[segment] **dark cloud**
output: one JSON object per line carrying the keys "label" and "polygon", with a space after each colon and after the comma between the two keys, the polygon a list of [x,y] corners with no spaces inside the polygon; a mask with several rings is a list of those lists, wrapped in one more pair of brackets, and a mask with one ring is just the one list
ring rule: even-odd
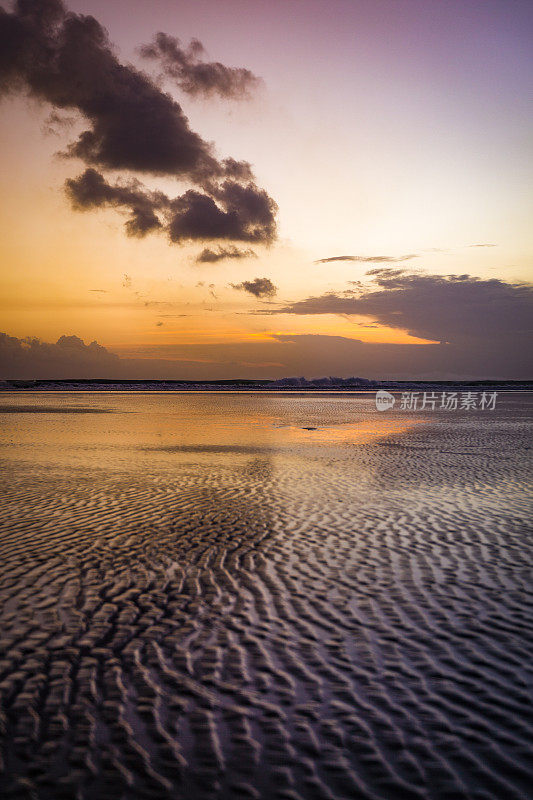
{"label": "dark cloud", "polygon": [[90,124],[68,148],[64,155],[80,158],[91,167],[147,173],[188,180],[203,189],[170,201],[132,181],[112,186],[94,169],[68,184],[67,190],[76,206],[84,209],[107,205],[130,209],[126,227],[128,235],[141,236],[160,227],[157,213],[164,199],[173,206],[174,216],[167,225],[171,240],[223,238],[250,241],[271,241],[275,235],[275,204],[265,191],[255,185],[250,164],[230,158],[219,160],[214,155],[212,146],[191,129],[181,107],[170,95],[165,93],[145,74],[119,61],[111,46],[106,32],[95,18],[68,12],[60,0],[17,0],[12,14],[0,7],[0,93],[24,91],[60,110],[75,110]]}
{"label": "dark cloud", "polygon": [[474,248],[490,248],[498,246],[496,244],[486,243],[480,243],[482,244],[477,244],[469,245],[469,247]]}
{"label": "dark cloud", "polygon": [[224,175],[224,168],[213,156],[210,146],[191,130],[180,105],[156,86],[149,77],[132,67],[121,64],[112,49],[106,32],[94,17],[69,13],[60,0],[17,0],[13,14],[0,10],[0,84],[4,90],[25,88],[34,96],[61,109],[77,109],[91,124],[69,148],[69,153],[95,165],[115,169],[127,169],[165,175],[205,176]]}
{"label": "dark cloud", "polygon": [[231,284],[232,288],[248,292],[258,298],[274,297],[277,292],[277,288],[270,279],[257,277],[252,281],[247,281],[237,284]]}
{"label": "dark cloud", "polygon": [[248,248],[244,250],[234,246],[224,247],[220,246],[216,249],[210,248],[204,248],[195,259],[197,263],[212,263],[227,259],[257,258],[257,254],[252,250]]}
{"label": "dark cloud", "polygon": [[163,226],[155,213],[155,209],[161,209],[168,204],[168,199],[160,192],[146,192],[138,181],[132,179],[127,183],[113,185],[109,184],[99,172],[92,168],[88,168],[82,175],[75,179],[67,179],[65,188],[74,208],[78,210],[84,210],[107,206],[128,209],[131,217],[126,221],[126,230],[128,235],[141,237]]}
{"label": "dark cloud", "polygon": [[373,282],[356,297],[333,293],[304,299],[270,313],[311,314],[341,314],[369,316],[383,325],[408,331],[411,335],[431,341],[458,342],[469,338],[485,339],[489,348],[495,338],[508,337],[526,343],[533,326],[533,286],[524,284],[512,284],[496,279],[484,280],[466,275],[441,275],[409,274],[402,270],[378,269],[371,271]]}
{"label": "dark cloud", "polygon": [[408,254],[400,256],[384,256],[380,255],[376,256],[365,256],[345,255],[329,257],[316,260],[314,263],[318,264],[323,263],[342,261],[368,263],[394,263],[406,261],[418,257],[418,254]]}
{"label": "dark cloud", "polygon": [[266,351],[272,358],[276,352],[278,359],[285,363],[286,374],[313,376],[324,374],[345,376],[356,374],[375,379],[385,378],[451,380],[458,379],[530,379],[533,372],[533,362],[531,349],[517,347],[513,339],[496,337],[491,341],[479,337],[470,341],[467,348],[463,342],[444,344],[394,344],[365,342],[345,337],[307,334],[299,335],[275,335],[275,339],[285,346],[284,355],[272,347]]}
{"label": "dark cloud", "polygon": [[[215,197],[192,189],[173,199],[161,192],[149,192],[136,180],[111,184],[96,169],[88,168],[80,177],[66,181],[66,192],[75,209],[83,210],[101,207],[112,207],[128,211],[130,216],[125,225],[128,235],[141,237],[153,231],[164,229],[171,241],[227,239],[269,244],[275,236],[275,221],[276,205],[265,191],[250,183],[243,186],[227,179],[221,186],[209,188]],[[231,254],[220,257],[236,257],[237,249],[219,250]]]}
{"label": "dark cloud", "polygon": [[141,53],[145,58],[157,61],[162,67],[164,75],[174,81],[186,94],[208,96],[217,95],[229,99],[245,99],[263,82],[249,70],[242,68],[230,68],[218,62],[204,62],[205,50],[200,41],[193,39],[186,49],[182,48],[179,39],[159,31],[152,43],[141,48]]}
{"label": "dark cloud", "polygon": [[212,195],[191,190],[171,202],[173,214],[168,227],[168,231],[171,241],[221,239],[262,243],[270,243],[275,237],[276,230],[275,215],[278,207],[265,191],[250,183],[244,186],[234,181],[226,180],[220,187],[210,187]]}
{"label": "dark cloud", "polygon": [[496,339],[488,344],[482,339],[474,340],[468,349],[461,344],[389,344],[364,342],[346,337],[308,334],[278,335],[259,341],[144,346],[130,350],[127,357],[119,357],[97,344],[85,345],[76,337],[63,337],[55,344],[47,344],[35,339],[22,340],[0,333],[0,379],[65,378],[156,379],[184,379],[253,378],[264,377],[281,378],[290,375],[313,377],[327,375],[346,377],[356,374],[373,379],[530,379],[533,372],[531,350],[514,346],[512,342]]}
{"label": "dark cloud", "polygon": [[61,336],[55,344],[42,342],[36,338],[19,339],[0,332],[0,374],[7,378],[65,378],[69,377],[96,378],[119,372],[121,359],[94,341],[87,346],[78,336]]}

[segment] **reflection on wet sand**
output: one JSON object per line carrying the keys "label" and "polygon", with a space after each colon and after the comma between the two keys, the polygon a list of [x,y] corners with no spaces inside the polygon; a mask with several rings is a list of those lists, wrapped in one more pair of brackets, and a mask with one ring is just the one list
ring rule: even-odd
{"label": "reflection on wet sand", "polygon": [[[533,719],[528,688],[531,671],[529,448],[530,398],[515,399],[489,419],[467,414],[429,418],[376,413],[372,398],[227,395],[31,396],[42,413],[0,414],[3,434],[0,492],[0,576],[2,791],[7,797],[72,798],[293,798],[524,798],[529,788],[527,757]],[[51,414],[43,409],[55,406],[105,409],[108,414]],[[4,402],[29,406],[28,396],[12,395]]]}

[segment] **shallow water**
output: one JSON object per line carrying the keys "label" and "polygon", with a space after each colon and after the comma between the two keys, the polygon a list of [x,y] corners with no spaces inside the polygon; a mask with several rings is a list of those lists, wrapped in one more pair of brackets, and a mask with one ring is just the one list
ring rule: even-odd
{"label": "shallow water", "polygon": [[0,561],[0,738],[0,793],[23,798],[184,798],[325,798],[430,799],[531,797],[532,676],[531,394],[499,394],[496,412],[376,412],[372,395],[23,393],[0,395]]}

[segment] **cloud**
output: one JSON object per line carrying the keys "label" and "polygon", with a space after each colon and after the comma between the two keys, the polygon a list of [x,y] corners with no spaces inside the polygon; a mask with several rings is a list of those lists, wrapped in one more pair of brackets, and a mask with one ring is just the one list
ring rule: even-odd
{"label": "cloud", "polygon": [[0,13],[0,49],[3,54],[0,64],[0,79],[3,90],[25,88],[36,98],[49,102],[56,108],[78,110],[91,124],[69,148],[70,155],[79,157],[89,163],[113,169],[128,169],[157,174],[204,175],[223,174],[224,170],[211,153],[210,146],[191,130],[179,104],[157,87],[148,76],[129,66],[121,64],[111,48],[106,31],[94,17],[69,13],[60,0],[18,0],[11,14],[2,9]]}
{"label": "cloud", "polygon": [[51,135],[58,136],[73,125],[75,121],[74,118],[60,114],[53,110],[50,113],[44,122],[42,130],[47,135]]}
{"label": "cloud", "polygon": [[[127,236],[142,237],[151,232],[164,230],[172,243],[180,243],[187,240],[201,240],[225,239],[270,244],[276,236],[275,215],[278,207],[264,190],[251,183],[244,186],[230,180],[224,181],[222,185],[210,188],[210,194],[190,189],[180,196],[171,198],[161,192],[147,191],[136,179],[109,184],[103,175],[93,168],[88,168],[79,178],[66,180],[65,190],[75,210],[84,210],[105,207],[110,207],[129,212],[129,217],[125,224]],[[230,255],[221,257],[237,257],[227,250]]]}
{"label": "cloud", "polygon": [[345,255],[329,257],[315,260],[315,264],[335,262],[339,261],[344,262],[378,263],[394,263],[406,261],[418,257],[418,254],[407,254],[400,256],[385,256],[381,255],[375,256],[365,256]]}
{"label": "cloud", "polygon": [[372,379],[530,379],[533,372],[530,350],[514,346],[512,342],[496,339],[490,343],[478,338],[467,349],[461,344],[389,344],[364,342],[346,337],[311,334],[273,335],[271,339],[217,343],[209,342],[151,346],[131,349],[127,357],[120,357],[94,342],[86,346],[78,337],[62,337],[53,345],[34,339],[20,339],[0,333],[0,377],[6,379],[66,379],[85,378],[130,379],[176,379],[199,380],[234,378],[284,377],[298,375],[310,378],[326,375],[351,376],[355,374]]}
{"label": "cloud", "polygon": [[510,337],[523,342],[525,347],[533,325],[533,286],[528,284],[512,284],[496,279],[484,280],[466,275],[432,275],[407,273],[403,270],[383,269],[369,271],[373,281],[356,296],[333,293],[301,300],[269,313],[310,314],[343,314],[371,317],[382,325],[408,331],[411,335],[431,341],[458,342],[470,338],[485,339],[489,348],[495,338]]}
{"label": "cloud", "polygon": [[216,249],[210,248],[205,248],[199,253],[195,259],[197,263],[213,263],[221,260],[230,259],[257,258],[257,254],[249,248],[243,250],[234,246],[224,247],[220,246]]}
{"label": "cloud", "polygon": [[[378,267],[367,271],[364,275],[369,276],[378,276],[375,282],[382,282],[387,279],[388,283],[408,273],[406,269],[394,268]],[[359,286],[365,286],[361,282]]]}
{"label": "cloud", "polygon": [[172,218],[169,223],[168,232],[172,242],[180,242],[186,240],[226,239],[268,244],[272,242],[276,234],[276,225],[275,218],[277,206],[267,193],[252,183],[243,186],[235,181],[226,180],[219,186],[210,188],[210,194],[189,190],[181,196],[171,201]]}
{"label": "cloud", "polygon": [[[112,48],[105,30],[95,18],[69,12],[60,0],[17,0],[12,14],[0,7],[0,93],[25,91],[35,98],[51,104],[55,110],[75,110],[89,125],[62,155],[81,159],[92,169],[67,184],[67,191],[77,209],[89,209],[104,205],[129,209],[130,217],[125,226],[130,236],[142,236],[161,227],[157,212],[164,206],[175,214],[167,223],[170,240],[222,238],[262,242],[271,241],[275,236],[275,204],[263,189],[256,187],[250,164],[230,158],[218,160],[212,146],[191,129],[180,105],[154,83],[148,75],[120,62]],[[192,191],[172,200],[159,193],[147,191],[138,181],[123,181],[111,186],[95,168],[143,173],[176,178],[197,185],[202,191]]]}
{"label": "cloud", "polygon": [[94,341],[87,346],[78,336],[61,336],[56,343],[45,343],[36,338],[19,339],[0,332],[0,374],[6,378],[66,378],[70,377],[89,378],[96,378],[120,372],[120,358]]}
{"label": "cloud", "polygon": [[476,379],[531,379],[533,372],[533,361],[530,350],[517,346],[514,340],[496,337],[490,342],[481,337],[471,340],[466,348],[463,342],[454,343],[398,344],[364,342],[346,337],[308,334],[296,335],[274,335],[275,339],[285,346],[285,353],[271,349],[267,351],[270,356],[276,355],[285,365],[285,374],[298,374],[310,377],[320,375],[359,375],[375,379],[383,378],[445,380]]}
{"label": "cloud", "polygon": [[75,210],[84,210],[105,207],[124,208],[129,210],[130,216],[126,223],[126,231],[129,236],[143,237],[148,233],[161,228],[162,224],[154,211],[168,205],[168,199],[160,192],[146,192],[138,181],[132,180],[126,183],[113,185],[109,184],[99,172],[92,168],[88,168],[82,175],[75,179],[67,179],[65,186],[65,190]]}
{"label": "cloud", "polygon": [[482,243],[480,244],[476,244],[470,245],[467,247],[474,248],[490,248],[498,246],[496,244],[486,243]]}
{"label": "cloud", "polygon": [[258,298],[274,297],[277,292],[277,288],[270,279],[257,277],[252,281],[247,281],[237,284],[231,284],[232,288],[248,292]]}
{"label": "cloud", "polygon": [[186,50],[182,48],[179,39],[159,31],[151,44],[143,46],[140,50],[142,57],[160,62],[165,76],[173,80],[183,91],[192,96],[201,95],[207,96],[218,95],[223,98],[239,100],[249,98],[252,92],[262,83],[261,79],[254,75],[250,70],[242,68],[230,68],[218,62],[207,62],[202,60],[205,53],[204,47],[197,39],[193,39]]}

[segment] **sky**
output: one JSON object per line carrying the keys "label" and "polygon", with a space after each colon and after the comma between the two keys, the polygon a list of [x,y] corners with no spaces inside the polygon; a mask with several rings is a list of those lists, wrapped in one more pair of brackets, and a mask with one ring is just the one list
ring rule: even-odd
{"label": "sky", "polygon": [[277,378],[290,375],[359,375],[372,378],[532,378],[532,157],[533,4],[519,0],[245,0],[71,0],[67,7],[57,0],[0,1],[0,305],[0,377]]}

